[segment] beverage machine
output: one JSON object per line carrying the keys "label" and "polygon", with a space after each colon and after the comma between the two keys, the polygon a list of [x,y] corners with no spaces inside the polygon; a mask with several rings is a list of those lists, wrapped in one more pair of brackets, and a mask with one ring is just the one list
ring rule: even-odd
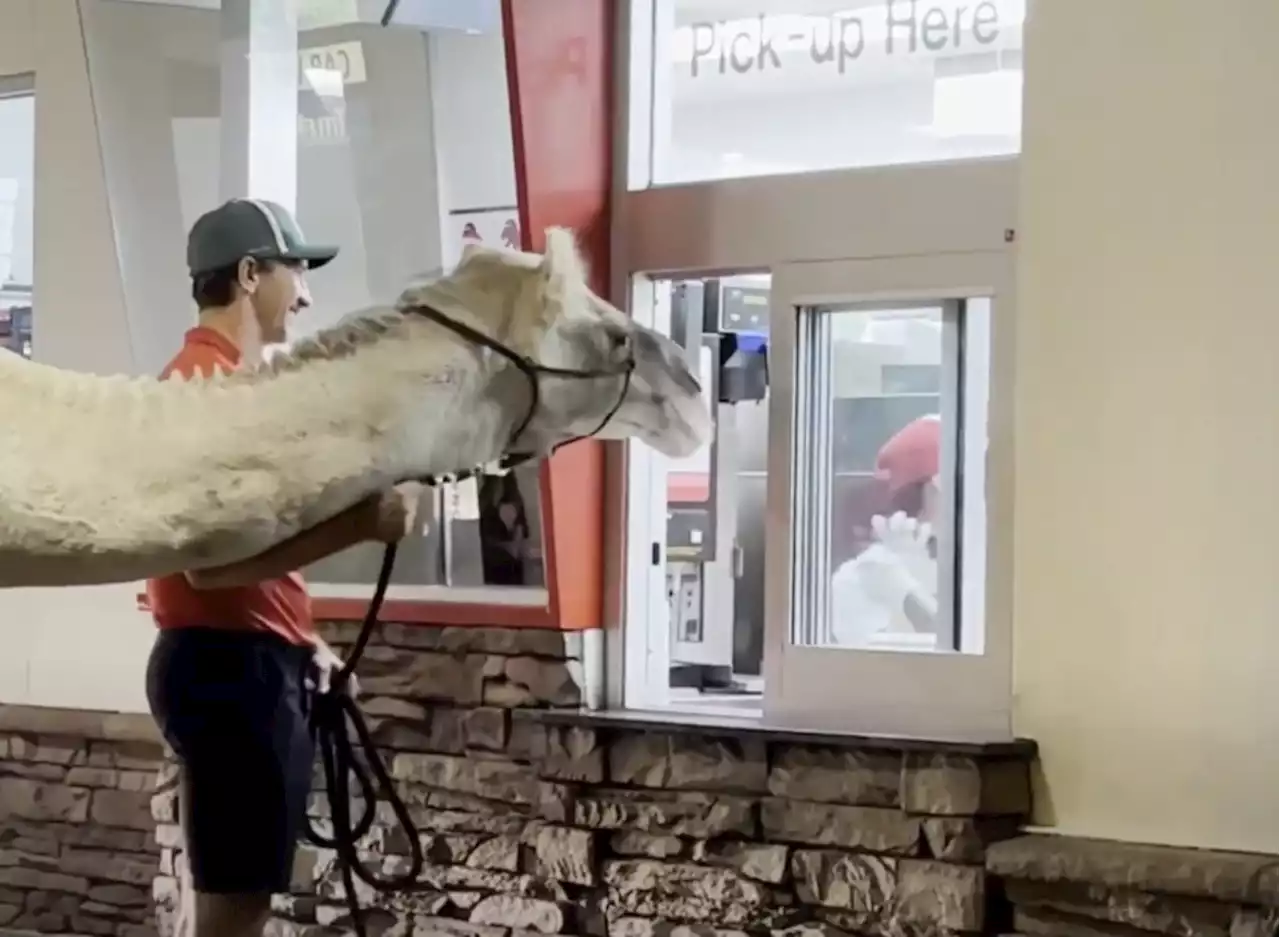
{"label": "beverage machine", "polygon": [[715,433],[711,446],[685,460],[671,460],[667,468],[666,582],[672,632],[670,685],[723,694],[752,693],[751,677],[760,675],[763,647],[763,556],[768,367],[767,344],[769,293],[766,277],[733,277],[678,281],[671,286],[671,334],[696,364],[715,413]]}

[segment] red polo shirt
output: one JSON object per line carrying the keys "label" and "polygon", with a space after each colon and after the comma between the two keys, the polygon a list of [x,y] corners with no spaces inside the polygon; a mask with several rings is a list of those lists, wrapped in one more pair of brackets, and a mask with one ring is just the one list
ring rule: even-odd
{"label": "red polo shirt", "polygon": [[[153,617],[160,629],[194,627],[271,632],[296,645],[312,645],[315,634],[310,602],[302,576],[297,572],[285,577],[242,587],[196,590],[182,574],[147,581],[147,592]],[[218,371],[233,371],[240,362],[240,350],[219,332],[198,326],[188,331],[182,348],[160,375],[162,381],[174,373],[189,378],[195,375],[209,376]]]}

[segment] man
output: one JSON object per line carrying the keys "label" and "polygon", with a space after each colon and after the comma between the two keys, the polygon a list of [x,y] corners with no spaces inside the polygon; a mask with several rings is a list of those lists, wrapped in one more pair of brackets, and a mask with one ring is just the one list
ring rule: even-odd
{"label": "man", "polygon": [[[296,843],[303,828],[315,757],[304,711],[308,673],[322,685],[341,662],[315,633],[307,590],[297,570],[361,542],[399,540],[412,525],[416,498],[413,491],[392,490],[249,560],[226,567],[149,581],[147,592],[159,631],[147,670],[148,696],[154,717],[179,760],[183,777],[180,801],[194,898],[195,937],[261,937],[272,893],[287,889]],[[332,261],[337,248],[308,245],[287,211],[270,201],[233,200],[199,218],[190,234],[187,253],[199,321],[161,377],[202,375],[237,368],[247,347],[284,341],[287,319],[311,303],[303,272]]]}

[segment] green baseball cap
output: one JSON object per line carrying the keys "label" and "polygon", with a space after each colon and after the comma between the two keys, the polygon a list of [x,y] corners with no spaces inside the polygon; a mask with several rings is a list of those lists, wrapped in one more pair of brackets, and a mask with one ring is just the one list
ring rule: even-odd
{"label": "green baseball cap", "polygon": [[268,260],[304,262],[308,269],[316,269],[331,261],[338,252],[338,247],[308,244],[292,215],[282,205],[263,199],[234,199],[202,215],[193,226],[188,238],[187,259],[190,273],[194,276],[234,266],[246,257]]}

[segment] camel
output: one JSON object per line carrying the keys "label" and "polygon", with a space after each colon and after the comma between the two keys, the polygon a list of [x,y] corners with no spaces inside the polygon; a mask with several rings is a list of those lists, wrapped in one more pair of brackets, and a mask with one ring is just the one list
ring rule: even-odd
{"label": "camel", "polygon": [[683,350],[668,338],[637,324],[591,291],[570,231],[550,229],[544,255],[471,244],[452,273],[410,285],[393,305],[360,311],[250,369],[190,382],[74,373],[9,355],[0,356],[0,391],[7,415],[0,423],[0,588],[124,583],[248,559],[396,483],[489,467],[513,452],[539,457],[576,438],[639,439],[671,457],[687,456],[708,440],[710,414]]}

